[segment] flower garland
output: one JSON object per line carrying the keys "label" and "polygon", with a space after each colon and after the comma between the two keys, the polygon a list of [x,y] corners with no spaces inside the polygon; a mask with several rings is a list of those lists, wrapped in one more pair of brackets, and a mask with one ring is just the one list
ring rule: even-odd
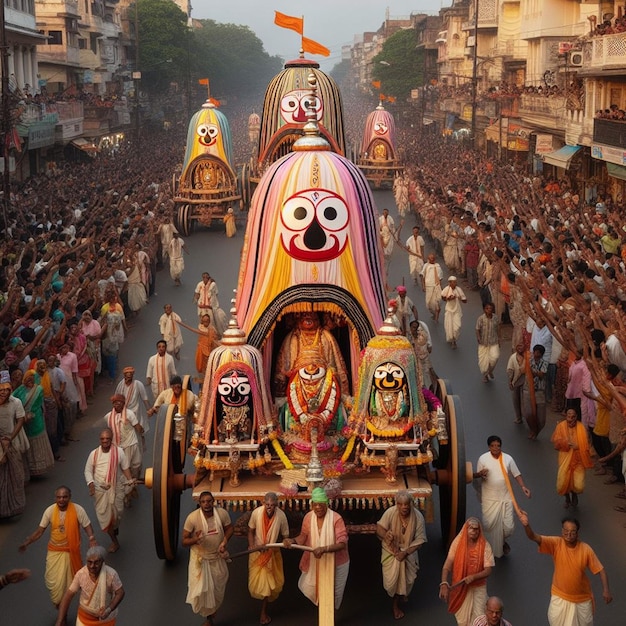
{"label": "flower garland", "polygon": [[428,406],[429,411],[435,411],[442,406],[442,404],[438,397],[427,388],[423,388],[422,391],[423,396]]}
{"label": "flower garland", "polygon": [[277,438],[276,432],[270,435],[270,440],[273,448],[286,469],[289,470],[295,468],[283,450],[281,445]]}
{"label": "flower garland", "polygon": [[346,448],[341,458],[341,462],[342,464],[346,462],[350,456],[354,447],[356,438],[356,434],[353,434],[348,441]]}
{"label": "flower garland", "polygon": [[368,420],[366,421],[367,428],[371,433],[377,436],[382,437],[388,438],[404,436],[409,430],[413,425],[413,423],[408,423],[401,428],[378,429]]}

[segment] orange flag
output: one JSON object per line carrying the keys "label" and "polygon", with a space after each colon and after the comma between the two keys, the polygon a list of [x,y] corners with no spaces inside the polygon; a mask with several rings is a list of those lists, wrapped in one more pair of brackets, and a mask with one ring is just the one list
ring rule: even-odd
{"label": "orange flag", "polygon": [[324,46],[313,40],[307,38],[303,36],[302,39],[302,49],[306,52],[313,54],[321,55],[326,57],[330,56],[330,50]]}
{"label": "orange flag", "polygon": [[377,80],[377,81],[372,80],[374,81],[371,81],[371,85],[376,89],[380,89],[381,87],[381,81]]}
{"label": "orange flag", "polygon": [[202,79],[198,79],[198,84],[203,85],[209,85],[209,79],[207,78],[200,78]]}
{"label": "orange flag", "polygon": [[379,96],[380,101],[384,101],[387,99],[387,95],[386,97],[383,93],[380,93]]}
{"label": "orange flag", "polygon": [[387,101],[391,103],[395,103],[396,101],[396,97],[392,96],[387,96]]}
{"label": "orange flag", "polygon": [[303,34],[303,18],[294,17],[275,11],[275,24],[283,28],[290,29],[296,32],[301,35]]}

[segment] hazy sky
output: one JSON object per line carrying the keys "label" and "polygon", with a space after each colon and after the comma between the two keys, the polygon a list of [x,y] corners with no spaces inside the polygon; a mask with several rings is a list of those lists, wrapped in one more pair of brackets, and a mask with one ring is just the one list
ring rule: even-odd
{"label": "hazy sky", "polygon": [[262,41],[265,49],[271,55],[278,55],[288,60],[297,58],[300,45],[299,35],[295,32],[274,25],[274,11],[297,17],[304,17],[304,35],[324,45],[331,50],[331,56],[326,58],[319,56],[312,57],[319,61],[327,72],[341,60],[341,46],[353,43],[354,35],[369,31],[376,31],[384,21],[387,8],[391,18],[408,16],[412,13],[436,14],[442,6],[451,6],[452,0],[264,0],[192,0],[192,16],[199,19],[208,18],[223,23],[231,23],[249,26]]}

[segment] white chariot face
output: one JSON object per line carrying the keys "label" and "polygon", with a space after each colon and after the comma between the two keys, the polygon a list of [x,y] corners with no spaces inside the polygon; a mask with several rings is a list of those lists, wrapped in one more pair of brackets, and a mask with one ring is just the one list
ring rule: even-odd
{"label": "white chariot face", "polygon": [[321,121],[323,114],[323,104],[319,96],[313,97],[309,91],[305,90],[293,90],[282,97],[280,107],[281,116],[286,123],[303,124],[307,122],[306,113],[314,105],[316,112],[316,121]]}
{"label": "white chariot face", "polygon": [[219,129],[217,125],[206,123],[200,125],[196,128],[196,132],[199,138],[199,142],[206,147],[210,146],[216,143],[217,138],[219,134]]}
{"label": "white chariot face", "polygon": [[345,200],[332,191],[321,189],[310,189],[301,191],[287,199],[281,208],[281,242],[286,252],[294,259],[312,262],[329,261],[338,257],[345,249],[348,239],[349,211]]}
{"label": "white chariot face", "polygon": [[388,131],[388,127],[386,123],[382,121],[377,121],[374,125],[374,132],[378,135],[383,135],[387,133]]}

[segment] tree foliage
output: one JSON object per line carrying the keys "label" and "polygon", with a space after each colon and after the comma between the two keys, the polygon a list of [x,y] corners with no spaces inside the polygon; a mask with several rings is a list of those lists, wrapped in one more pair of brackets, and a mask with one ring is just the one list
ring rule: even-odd
{"label": "tree foliage", "polygon": [[411,90],[421,86],[424,81],[424,56],[423,51],[417,48],[417,37],[414,29],[406,29],[397,32],[386,40],[380,53],[374,57],[373,62],[372,74],[373,80],[380,81],[382,94],[395,96],[399,100],[405,100],[409,97]]}
{"label": "tree foliage", "polygon": [[[171,81],[180,81],[186,75],[191,42],[187,26],[187,17],[172,0],[138,0],[137,8],[138,14],[139,54],[139,69],[142,73],[142,89],[150,91],[166,90]],[[129,7],[132,17],[135,7]]]}
{"label": "tree foliage", "polygon": [[238,96],[258,94],[262,95],[269,81],[282,67],[282,59],[270,56],[265,52],[261,40],[246,26],[218,23],[209,19],[200,21],[201,27],[194,31],[198,56],[198,69],[206,77],[210,78],[212,92],[218,95]]}
{"label": "tree foliage", "polygon": [[[187,89],[192,95],[197,92],[198,78],[210,78],[211,95],[227,98],[252,95],[258,93],[262,95],[268,82],[282,67],[282,59],[267,55],[260,39],[246,26],[218,23],[212,20],[195,20],[193,28],[188,27],[186,15],[170,0],[137,0],[139,23],[139,68],[142,73],[142,89],[149,92],[166,91],[171,83],[177,83],[180,89]],[[130,16],[133,20],[134,5],[130,5]]]}

